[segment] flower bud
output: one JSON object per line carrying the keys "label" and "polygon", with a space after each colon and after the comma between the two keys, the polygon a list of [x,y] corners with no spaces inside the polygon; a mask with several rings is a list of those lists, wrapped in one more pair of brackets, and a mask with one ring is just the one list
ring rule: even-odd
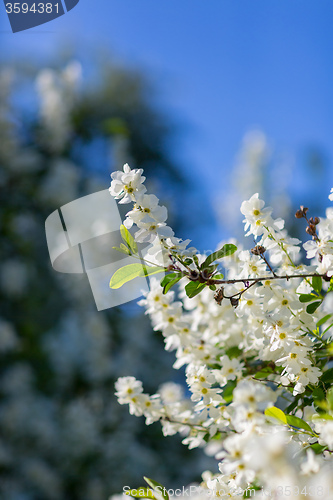
{"label": "flower bud", "polygon": [[260,255],[264,254],[266,250],[264,246],[260,245],[259,245],[255,246],[255,247],[251,249],[251,253],[255,255]]}
{"label": "flower bud", "polygon": [[198,271],[195,270],[191,270],[189,276],[188,276],[191,281],[196,281],[198,280],[200,276]]}
{"label": "flower bud", "polygon": [[306,214],[309,209],[307,208],[309,207],[305,207],[302,205],[301,204],[300,209],[299,209],[296,211],[295,216],[297,218],[301,218],[306,217]]}
{"label": "flower bud", "polygon": [[239,298],[233,297],[231,297],[230,300],[231,305],[235,308],[237,308],[239,303]]}
{"label": "flower bud", "polygon": [[315,225],[319,224],[320,220],[318,217],[312,217],[309,219],[309,223]]}
{"label": "flower bud", "polygon": [[207,269],[203,269],[200,273],[201,278],[205,281],[209,278],[211,274]]}
{"label": "flower bud", "polygon": [[222,301],[224,297],[224,287],[220,287],[222,288],[218,289],[214,295],[214,298],[218,305],[221,305]]}
{"label": "flower bud", "polygon": [[306,229],[307,234],[312,235],[310,236],[315,236],[316,234],[316,226],[313,224],[309,224],[307,228]]}

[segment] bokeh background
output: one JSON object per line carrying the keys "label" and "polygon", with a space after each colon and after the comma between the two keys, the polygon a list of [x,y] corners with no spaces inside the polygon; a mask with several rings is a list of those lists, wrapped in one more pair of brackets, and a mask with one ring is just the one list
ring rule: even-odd
{"label": "bokeh background", "polygon": [[333,180],[333,67],[332,2],[323,0],[319,4],[312,1],[223,0],[170,0],[164,4],[151,0],[93,1],[82,0],[71,12],[49,24],[12,35],[4,7],[0,5],[0,229],[0,498],[6,500],[104,500],[125,486],[140,487],[143,474],[174,488],[199,479],[203,470],[215,464],[199,450],[188,451],[177,437],[163,438],[158,423],[146,428],[142,419],[129,416],[113,397],[116,377],[131,374],[143,380],[147,392],[154,393],[167,379],[182,383],[183,374],[172,370],[173,356],[164,351],[162,341],[134,302],[108,311],[97,312],[86,276],[56,274],[50,265],[44,231],[45,218],[57,208],[81,196],[108,188],[111,172],[127,162],[146,171],[149,192],[157,194],[170,211],[170,224],[179,236],[190,237],[201,250],[213,250],[220,241],[230,237],[243,238],[239,207],[242,200],[256,192],[274,207],[274,216],[284,216],[290,229],[301,238],[304,230],[292,215],[300,204],[310,206],[312,215],[322,215]]}

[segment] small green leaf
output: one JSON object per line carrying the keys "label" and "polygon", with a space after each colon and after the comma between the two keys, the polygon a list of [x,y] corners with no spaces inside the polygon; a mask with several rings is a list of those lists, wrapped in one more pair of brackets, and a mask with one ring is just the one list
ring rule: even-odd
{"label": "small green leaf", "polygon": [[169,496],[165,487],[156,481],[152,479],[145,477],[144,478],[144,479],[153,490],[154,492],[154,496],[155,496],[157,500],[169,500]]}
{"label": "small green leaf", "polygon": [[126,227],[122,224],[120,227],[120,232],[122,237],[124,241],[128,246],[131,251],[135,254],[138,252],[138,248],[136,243],[133,237]]}
{"label": "small green leaf", "polygon": [[198,268],[199,268],[199,261],[197,255],[193,255],[193,260]]}
{"label": "small green leaf", "polygon": [[205,283],[201,283],[198,281],[190,281],[185,287],[186,294],[189,298],[193,298],[194,297],[202,291],[205,287],[206,286]]}
{"label": "small green leaf", "polygon": [[333,416],[328,413],[320,413],[312,417],[314,422],[317,420],[322,420],[320,419],[329,420],[333,420]]}
{"label": "small green leaf", "polygon": [[299,296],[299,298],[300,302],[304,303],[312,301],[319,298],[312,294],[303,294]]}
{"label": "small green leaf", "polygon": [[239,357],[240,355],[243,351],[237,346],[232,346],[225,351],[227,356],[231,359]]}
{"label": "small green leaf", "polygon": [[331,323],[322,333],[322,337],[333,325],[333,323]]}
{"label": "small green leaf", "polygon": [[323,390],[319,387],[317,387],[313,390],[312,395],[314,400],[321,400],[325,399],[325,394]]}
{"label": "small green leaf", "polygon": [[320,301],[316,301],[318,302],[313,302],[307,306],[306,311],[310,314],[314,313],[319,306],[320,306],[322,302]]}
{"label": "small green leaf", "polygon": [[109,284],[110,288],[114,289],[118,289],[126,283],[132,280],[137,277],[143,277],[158,273],[166,270],[161,267],[149,267],[145,266],[140,263],[134,263],[125,266],[117,270],[113,275],[111,279]]}
{"label": "small green leaf", "polygon": [[333,411],[333,387],[332,387],[328,390],[327,395],[327,397],[326,397],[328,404],[330,410]]}
{"label": "small green leaf", "polygon": [[333,276],[330,280],[330,284],[328,289],[327,292],[328,293],[332,291],[333,291]]}
{"label": "small green leaf", "polygon": [[325,383],[331,383],[333,380],[333,368],[330,368],[324,372],[320,378],[321,381]]}
{"label": "small green leaf", "polygon": [[224,278],[224,275],[219,273],[217,275],[216,273],[213,277],[212,275],[212,279],[221,280]]}
{"label": "small green leaf", "polygon": [[112,249],[116,250],[122,253],[127,255],[131,255],[131,252],[128,247],[127,247],[122,243],[121,242],[120,247],[112,247]]}
{"label": "small green leaf", "polygon": [[315,291],[316,291],[319,295],[322,289],[322,278],[319,276],[313,276],[312,281],[312,286]]}
{"label": "small green leaf", "polygon": [[209,288],[213,291],[215,291],[217,287],[215,286],[217,285],[210,285]]}
{"label": "small green leaf", "polygon": [[328,447],[324,446],[323,446],[318,443],[313,443],[315,444],[310,445],[310,447],[314,452],[316,454],[320,454]]}
{"label": "small green leaf", "polygon": [[317,327],[320,327],[321,326],[332,317],[332,314],[329,314],[320,319],[317,323]]}
{"label": "small green leaf", "polygon": [[119,288],[127,282],[128,282],[135,278],[140,276],[143,271],[143,266],[139,263],[134,263],[125,266],[117,270],[113,275],[110,281],[110,288],[115,289]]}
{"label": "small green leaf", "polygon": [[237,249],[236,245],[230,244],[226,244],[219,250],[209,255],[199,269],[203,269],[207,267],[215,261],[215,260],[220,259],[233,254]]}
{"label": "small green leaf", "polygon": [[163,287],[171,281],[179,276],[179,273],[170,273],[163,277],[160,282],[161,287]]}
{"label": "small green leaf", "polygon": [[149,276],[154,274],[158,274],[162,272],[165,272],[166,269],[164,267],[152,266],[148,266],[142,265],[142,272],[139,277]]}
{"label": "small green leaf", "polygon": [[176,278],[168,283],[164,288],[163,290],[163,294],[166,294],[173,286],[179,282],[182,277],[181,275],[180,277]]}
{"label": "small green leaf", "polygon": [[227,404],[233,401],[233,391],[235,388],[237,384],[236,380],[234,381],[230,381],[223,387],[222,392],[222,396],[225,401]]}
{"label": "small green leaf", "polygon": [[301,418],[291,415],[286,415],[287,423],[292,426],[294,427],[303,429],[307,431],[312,432],[312,430],[308,423],[301,419]]}
{"label": "small green leaf", "polygon": [[271,368],[267,367],[259,371],[254,375],[254,378],[258,379],[265,378],[269,375],[273,373],[273,370]]}
{"label": "small green leaf", "polygon": [[284,424],[288,423],[287,422],[287,417],[282,410],[276,407],[273,406],[268,408],[264,412],[266,416],[275,418]]}
{"label": "small green leaf", "polygon": [[175,285],[183,276],[181,273],[170,273],[163,278],[160,283],[163,288],[163,294],[165,294],[169,291],[171,287]]}

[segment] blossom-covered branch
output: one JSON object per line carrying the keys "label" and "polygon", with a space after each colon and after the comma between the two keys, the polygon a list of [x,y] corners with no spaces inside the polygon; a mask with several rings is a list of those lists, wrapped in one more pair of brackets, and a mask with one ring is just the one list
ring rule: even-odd
{"label": "blossom-covered branch", "polygon": [[[324,218],[307,218],[307,209],[301,207],[295,217],[306,220],[310,240],[303,244],[310,262],[304,265],[300,260],[301,241],[288,235],[282,219],[273,219],[272,212],[256,194],[242,204],[246,234],[253,236],[257,243],[251,252],[233,243],[218,244],[218,250],[208,255],[201,254],[186,241],[179,240],[166,224],[167,213],[155,196],[146,194],[142,170],[132,170],[125,164],[124,171],[112,174],[110,193],[123,203],[133,202],[133,209],[127,213],[122,232],[124,243],[120,250],[150,263],[146,267],[146,274],[153,274],[155,265],[171,273],[160,281],[153,276],[150,280],[150,290],[139,303],[150,317],[154,330],[163,333],[166,350],[175,351],[175,369],[186,366],[186,380],[191,397],[185,396],[181,386],[170,382],[168,389],[151,396],[143,392],[142,384],[133,377],[121,377],[116,386],[120,404],[129,404],[131,414],[145,415],[147,424],[160,420],[164,435],[179,433],[190,448],[202,446],[219,460],[219,472],[204,473],[204,487],[211,491],[223,491],[222,498],[242,497],[245,488],[270,489],[277,496],[281,487],[297,485],[293,498],[302,498],[309,487],[315,498],[319,498],[325,487],[325,498],[333,498],[332,474],[327,474],[333,465],[333,369],[330,365],[333,352],[332,332],[333,209],[329,208]],[[136,244],[149,241],[150,247],[143,259],[138,255]],[[133,226],[138,228],[133,237],[127,230]],[[178,292],[169,289],[177,285]]]}

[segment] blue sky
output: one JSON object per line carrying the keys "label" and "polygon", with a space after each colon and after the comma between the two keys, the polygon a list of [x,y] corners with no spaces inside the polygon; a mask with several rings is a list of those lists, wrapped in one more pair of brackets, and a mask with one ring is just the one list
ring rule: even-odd
{"label": "blue sky", "polygon": [[[242,137],[247,130],[254,127],[262,128],[278,149],[290,151],[297,157],[309,144],[325,149],[329,162],[333,154],[333,31],[332,27],[333,5],[331,0],[311,1],[305,0],[166,0],[80,0],[79,4],[68,14],[48,24],[22,33],[12,34],[3,9],[0,13],[0,43],[9,58],[26,59],[37,57],[47,62],[58,47],[73,43],[86,58],[97,48],[111,49],[116,57],[143,68],[151,75],[161,93],[161,102],[168,112],[187,126],[187,132],[180,141],[177,156],[185,162],[189,173],[198,177],[208,191],[216,192],[225,181],[227,171],[232,165]],[[333,186],[333,168],[326,183]]]}

